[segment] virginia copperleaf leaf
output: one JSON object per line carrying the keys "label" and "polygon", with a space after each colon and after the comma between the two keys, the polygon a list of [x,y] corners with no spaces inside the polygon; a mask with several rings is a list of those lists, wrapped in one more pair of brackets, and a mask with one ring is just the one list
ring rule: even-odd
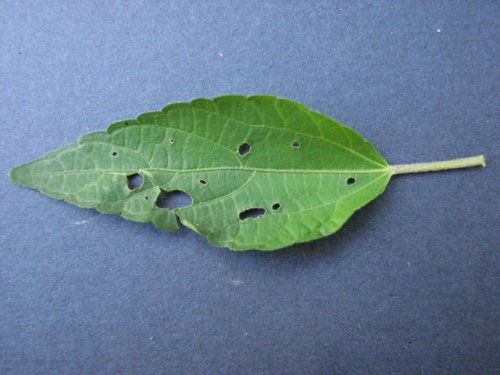
{"label": "virginia copperleaf leaf", "polygon": [[[177,218],[185,225],[204,236],[214,245],[239,250],[253,249],[272,250],[326,236],[338,230],[353,213],[383,192],[392,175],[397,174],[485,165],[483,156],[440,162],[390,166],[369,143],[353,130],[328,117],[291,100],[267,96],[241,96],[231,95],[208,99],[196,99],[191,102],[170,104],[160,111],[141,114],[137,119],[125,120],[111,124],[107,130],[84,135],[76,142],[53,151],[42,157],[12,169],[9,176],[15,183],[40,190],[44,194],[87,208],[94,208],[103,213],[117,214],[134,221],[151,222],[161,230],[174,231],[178,228]],[[192,201],[185,207],[169,208],[159,203],[168,195],[180,192],[188,194]]]}

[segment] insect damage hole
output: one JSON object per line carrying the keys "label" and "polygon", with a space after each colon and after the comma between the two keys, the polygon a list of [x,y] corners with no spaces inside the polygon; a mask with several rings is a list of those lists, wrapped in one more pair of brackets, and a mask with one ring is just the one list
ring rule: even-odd
{"label": "insect damage hole", "polygon": [[161,189],[160,193],[157,198],[155,203],[157,207],[162,208],[174,209],[186,207],[192,204],[192,197],[188,194],[182,191],[178,190],[166,191]]}
{"label": "insect damage hole", "polygon": [[171,144],[175,144],[176,140],[175,138],[171,138],[169,141]]}
{"label": "insect damage hole", "polygon": [[354,177],[350,177],[346,180],[346,184],[348,185],[352,185],[356,183],[356,179]]}
{"label": "insect damage hole", "polygon": [[245,143],[240,144],[238,151],[238,152],[240,156],[244,156],[248,154],[249,153],[251,148],[250,144],[249,144],[245,142]]}
{"label": "insect damage hole", "polygon": [[251,208],[249,209],[248,209],[239,213],[239,216],[240,220],[244,220],[249,219],[256,218],[261,216],[264,215],[265,211],[265,209],[261,208]]}
{"label": "insect damage hole", "polygon": [[118,156],[118,152],[117,151],[113,151],[112,154],[113,158],[114,157]]}
{"label": "insect damage hole", "polygon": [[291,144],[292,147],[295,148],[300,148],[301,146],[301,142],[297,140],[294,140]]}
{"label": "insect damage hole", "polygon": [[280,203],[276,203],[272,205],[272,209],[275,211],[279,210],[281,207]]}
{"label": "insect damage hole", "polygon": [[127,178],[127,185],[130,190],[134,190],[141,187],[143,184],[143,179],[142,175],[138,173],[133,173],[135,174],[128,175]]}
{"label": "insect damage hole", "polygon": [[207,181],[203,179],[201,179],[199,180],[200,184],[205,185],[207,184]]}

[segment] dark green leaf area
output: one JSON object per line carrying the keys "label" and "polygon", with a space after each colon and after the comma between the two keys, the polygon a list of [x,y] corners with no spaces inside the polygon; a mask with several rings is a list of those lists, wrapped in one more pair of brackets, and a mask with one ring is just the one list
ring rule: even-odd
{"label": "dark green leaf area", "polygon": [[[171,231],[177,229],[177,220],[208,238],[212,244],[237,250],[252,249],[271,250],[314,239],[333,233],[358,209],[383,191],[390,178],[388,165],[369,143],[352,130],[327,117],[292,101],[268,96],[226,96],[213,99],[197,99],[189,103],[175,103],[158,112],[145,113],[134,120],[125,120],[112,124],[106,131],[87,134],[81,137],[76,144],[63,147],[41,158],[13,169],[10,177],[17,183],[38,189],[45,194],[84,207],[92,207],[104,213],[119,214],[128,219],[153,223],[162,230]],[[190,204],[173,208],[157,203],[171,192],[183,192],[190,196]]]}

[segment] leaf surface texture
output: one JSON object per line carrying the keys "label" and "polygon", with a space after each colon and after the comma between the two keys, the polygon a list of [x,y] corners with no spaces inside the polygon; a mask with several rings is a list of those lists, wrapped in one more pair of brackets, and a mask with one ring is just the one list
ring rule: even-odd
{"label": "leaf surface texture", "polygon": [[[214,245],[239,250],[253,249],[272,250],[319,238],[335,232],[358,209],[373,199],[383,191],[391,176],[389,166],[370,144],[353,130],[326,116],[290,100],[267,96],[240,96],[232,95],[210,99],[196,99],[188,103],[174,103],[157,112],[144,113],[136,119],[120,121],[110,125],[107,130],[84,135],[75,143],[55,150],[41,158],[12,169],[10,176],[14,182],[40,190],[44,194],[84,207],[95,208],[102,213],[119,214],[128,219],[143,222],[151,222],[160,229],[171,232],[178,228],[177,220],[204,236]],[[191,202],[185,206],[170,208],[158,202],[174,192],[188,194]]]}

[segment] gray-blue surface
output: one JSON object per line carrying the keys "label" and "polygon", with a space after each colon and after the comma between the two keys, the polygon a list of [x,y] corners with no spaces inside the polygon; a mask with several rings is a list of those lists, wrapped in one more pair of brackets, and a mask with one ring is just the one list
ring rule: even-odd
{"label": "gray-blue surface", "polygon": [[[442,2],[388,1],[289,1],[129,2],[23,1],[3,0],[0,5],[0,108],[1,122],[0,175],[0,373],[5,374],[397,374],[491,374],[499,372],[499,167],[499,3],[495,1]],[[292,98],[357,129],[392,163],[440,160],[485,153],[489,163],[485,168],[393,178],[384,195],[357,213],[336,235],[274,253],[234,252],[209,246],[206,240],[185,228],[174,234],[158,232],[154,227],[76,207],[10,183],[7,170],[119,119],[159,108],[170,102],[226,93],[264,93]]]}

